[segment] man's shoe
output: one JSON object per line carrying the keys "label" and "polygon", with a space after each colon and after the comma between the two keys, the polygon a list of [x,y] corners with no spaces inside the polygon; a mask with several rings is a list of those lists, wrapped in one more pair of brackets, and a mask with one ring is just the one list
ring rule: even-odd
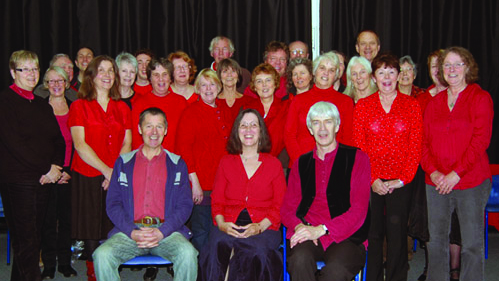
{"label": "man's shoe", "polygon": [[158,268],[156,267],[148,267],[143,277],[144,279],[144,281],[151,281],[155,280],[158,272]]}
{"label": "man's shoe", "polygon": [[70,266],[72,265],[59,265],[58,267],[58,271],[64,275],[64,277],[68,277],[77,276],[77,272]]}
{"label": "man's shoe", "polygon": [[44,266],[44,270],[41,274],[42,281],[44,279],[54,279],[55,275],[55,267],[49,267],[51,268],[45,267]]}

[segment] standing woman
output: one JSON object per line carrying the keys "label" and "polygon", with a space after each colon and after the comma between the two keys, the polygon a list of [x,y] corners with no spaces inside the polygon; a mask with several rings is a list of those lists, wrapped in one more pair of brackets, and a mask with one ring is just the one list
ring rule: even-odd
{"label": "standing woman", "polygon": [[452,212],[456,210],[461,230],[462,247],[460,280],[484,280],[484,220],[483,215],[491,187],[491,174],[486,150],[489,146],[492,132],[493,104],[489,93],[483,90],[475,82],[478,78],[478,67],[471,53],[463,47],[450,47],[439,56],[439,77],[443,85],[448,87],[446,91],[441,92],[430,101],[425,111],[422,167],[426,173],[428,216],[430,240],[427,244],[429,256],[428,280],[449,280],[449,263],[443,261],[449,260],[449,236]]}
{"label": "standing woman", "polygon": [[392,54],[383,54],[375,57],[372,63],[374,75],[379,91],[363,99],[359,100],[355,107],[354,114],[354,138],[356,145],[369,156],[371,167],[371,223],[368,240],[367,280],[382,280],[384,275],[383,268],[383,244],[385,236],[387,243],[386,266],[386,280],[407,280],[408,269],[407,234],[408,217],[412,195],[412,182],[421,158],[422,119],[419,106],[415,99],[397,91],[397,83],[399,76],[399,60]]}
{"label": "standing woman", "polygon": [[287,83],[287,89],[288,95],[283,98],[283,100],[287,99],[292,100],[294,96],[305,92],[311,89],[313,85],[313,78],[312,70],[313,68],[312,61],[307,58],[295,58],[290,60],[286,71]]}
{"label": "standing woman", "polygon": [[123,101],[128,105],[131,111],[132,105],[132,101],[134,100],[135,94],[133,87],[135,83],[136,76],[138,71],[138,66],[137,59],[129,53],[123,52],[116,57],[116,64],[119,70],[120,84],[119,90],[121,99]]}
{"label": "standing woman", "polygon": [[112,58],[105,56],[98,56],[92,60],[85,71],[82,84],[79,93],[79,99],[71,105],[68,124],[70,128],[76,151],[72,164],[73,191],[72,196],[72,234],[75,239],[84,240],[85,244],[84,250],[87,257],[87,270],[88,280],[95,280],[92,256],[93,252],[99,245],[99,240],[106,238],[108,233],[112,228],[112,224],[106,213],[105,202],[113,165],[118,156],[131,150],[131,125],[130,110],[124,102],[120,101],[118,69]]}
{"label": "standing woman", "polygon": [[71,102],[66,96],[70,83],[69,77],[65,70],[56,66],[52,66],[46,72],[43,81],[43,87],[49,91],[48,103],[52,106],[53,112],[56,118],[66,146],[62,176],[56,184],[51,184],[47,187],[50,193],[47,210],[42,231],[41,252],[41,256],[44,266],[42,274],[42,279],[49,278],[53,279],[55,274],[56,265],[58,265],[58,271],[66,277],[76,276],[77,272],[71,267],[71,189],[70,164],[73,147],[71,133],[67,123],[69,116],[69,107]]}
{"label": "standing woman", "polygon": [[190,84],[194,79],[197,69],[194,59],[190,58],[189,55],[182,51],[178,51],[173,53],[169,54],[168,59],[173,65],[173,82],[170,86],[174,93],[184,97],[187,101],[190,104],[198,100],[199,96],[195,92],[195,87]]}
{"label": "standing woman", "polygon": [[364,98],[376,92],[377,91],[377,87],[372,77],[372,71],[371,64],[368,60],[363,57],[359,56],[355,56],[351,58],[348,64],[346,72],[347,85],[345,90],[343,93],[353,98],[355,104],[359,99]]}
{"label": "standing woman", "polygon": [[192,193],[194,205],[191,221],[191,227],[193,234],[192,243],[198,251],[206,244],[212,224],[211,213],[211,194],[215,176],[220,160],[226,153],[226,144],[232,125],[232,117],[224,101],[216,99],[222,85],[215,72],[210,69],[203,69],[199,74],[195,82],[196,91],[200,94],[201,99],[188,106],[181,115],[176,134],[176,150],[186,162],[192,187]]}
{"label": "standing woman", "polygon": [[401,93],[412,96],[412,97],[416,98],[420,95],[424,93],[425,90],[414,85],[413,83],[416,77],[417,73],[417,68],[411,57],[407,55],[399,59],[400,69],[400,77],[398,85],[398,89]]}
{"label": "standing woman", "polygon": [[50,190],[41,185],[57,182],[61,177],[61,171],[64,161],[64,153],[65,145],[57,121],[49,104],[41,98],[33,94],[33,90],[38,82],[39,78],[39,64],[37,55],[33,52],[24,50],[12,52],[9,62],[10,73],[14,81],[12,85],[0,93],[1,100],[0,107],[0,180],[0,190],[8,227],[12,235],[12,242],[14,257],[11,274],[11,281],[40,281],[41,277],[39,266],[40,236]]}

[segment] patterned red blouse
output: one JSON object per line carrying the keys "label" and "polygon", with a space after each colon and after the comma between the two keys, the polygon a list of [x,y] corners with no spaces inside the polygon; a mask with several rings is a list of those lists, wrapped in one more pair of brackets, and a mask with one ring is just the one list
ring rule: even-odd
{"label": "patterned red blouse", "polygon": [[357,146],[369,155],[371,166],[371,183],[379,178],[384,179],[399,179],[406,183],[411,182],[414,176],[421,158],[422,126],[422,116],[420,110],[420,106],[414,98],[398,92],[388,113],[385,112],[380,101],[379,92],[377,92],[361,100],[356,104],[354,112],[354,140]]}

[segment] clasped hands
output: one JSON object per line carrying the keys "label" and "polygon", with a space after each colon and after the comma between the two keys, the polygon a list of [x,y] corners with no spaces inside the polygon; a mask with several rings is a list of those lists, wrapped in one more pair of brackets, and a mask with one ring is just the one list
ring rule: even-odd
{"label": "clasped hands", "polygon": [[[227,234],[237,238],[247,238],[251,236],[259,234],[263,231],[259,223],[251,223],[244,226],[239,226],[231,222],[222,222],[224,223],[219,223],[218,226],[219,230],[226,233]],[[238,230],[244,230],[243,232],[239,232]]]}
{"label": "clasped hands", "polygon": [[432,182],[436,185],[436,189],[439,193],[440,194],[444,195],[445,194],[449,194],[460,180],[460,178],[458,174],[454,171],[452,171],[446,175],[437,170],[430,175]]}
{"label": "clasped hands", "polygon": [[311,240],[317,247],[318,245],[318,240],[321,236],[325,235],[325,231],[321,225],[315,226],[308,226],[302,223],[299,223],[295,228],[295,232],[291,238],[290,239],[290,248],[292,248],[298,244]]}
{"label": "clasped hands", "polygon": [[131,237],[137,244],[138,248],[152,248],[158,246],[160,241],[164,238],[164,237],[162,233],[158,228],[142,227],[139,229],[132,230]]}
{"label": "clasped hands", "polygon": [[394,189],[403,187],[403,186],[402,182],[398,179],[385,181],[385,182],[378,178],[373,182],[372,187],[373,192],[378,193],[376,194],[382,195],[391,194],[394,190]]}
{"label": "clasped hands", "polygon": [[70,178],[70,176],[65,172],[60,172],[62,171],[62,167],[58,166],[59,165],[52,164],[50,169],[48,173],[44,175],[42,175],[39,181],[41,185],[47,184],[50,183],[55,183],[57,182],[58,184],[67,183],[67,180],[71,179]]}

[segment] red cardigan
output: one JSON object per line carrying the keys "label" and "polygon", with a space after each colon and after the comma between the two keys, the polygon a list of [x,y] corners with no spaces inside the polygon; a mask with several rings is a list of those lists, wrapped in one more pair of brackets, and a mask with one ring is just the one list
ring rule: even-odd
{"label": "red cardigan", "polygon": [[224,216],[225,221],[235,223],[240,212],[245,208],[247,209],[253,222],[258,223],[265,218],[268,218],[272,224],[268,229],[279,230],[280,224],[280,210],[283,198],[286,188],[286,183],[282,167],[280,162],[277,158],[265,153],[260,153],[259,159],[262,163],[253,176],[249,180],[244,167],[240,155],[227,155],[222,158],[216,174],[215,182],[213,191],[211,195],[212,199],[212,214],[213,218],[220,214]]}
{"label": "red cardigan", "polygon": [[470,84],[460,93],[453,110],[449,111],[447,100],[447,91],[443,91],[438,94],[429,102],[424,115],[424,129],[422,166],[426,173],[426,184],[435,185],[428,176],[436,170],[446,174],[454,170],[461,178],[454,189],[466,189],[474,187],[480,184],[486,179],[491,177],[488,157],[486,151],[490,143],[492,133],[493,111],[493,103],[489,93],[485,91],[477,84]]}
{"label": "red cardigan", "polygon": [[193,103],[186,108],[182,114],[177,131],[176,138],[176,150],[186,162],[189,174],[195,172],[203,190],[212,190],[215,175],[221,157],[226,154],[226,145],[230,132],[232,124],[228,123],[231,119],[231,115],[228,107],[219,100],[216,101],[217,107],[213,108],[200,100]]}
{"label": "red cardigan", "polygon": [[354,145],[352,132],[353,124],[353,111],[354,105],[353,101],[350,97],[336,91],[331,87],[325,90],[317,88],[314,84],[312,89],[304,93],[295,96],[291,102],[288,112],[288,116],[285,126],[285,143],[287,151],[290,157],[290,166],[303,154],[312,150],[315,146],[315,141],[313,137],[310,133],[306,125],[306,117],[311,106],[320,101],[330,102],[336,105],[340,114],[341,123],[337,138],[338,142],[352,146]]}
{"label": "red cardigan", "polygon": [[265,114],[263,105],[260,99],[254,99],[244,107],[246,108],[251,108],[257,110],[264,119],[271,141],[271,148],[270,155],[277,157],[281,152],[284,148],[284,126],[286,121],[288,108],[289,108],[290,101],[280,101],[282,100],[274,96],[274,100],[269,110],[268,114],[264,117]]}

